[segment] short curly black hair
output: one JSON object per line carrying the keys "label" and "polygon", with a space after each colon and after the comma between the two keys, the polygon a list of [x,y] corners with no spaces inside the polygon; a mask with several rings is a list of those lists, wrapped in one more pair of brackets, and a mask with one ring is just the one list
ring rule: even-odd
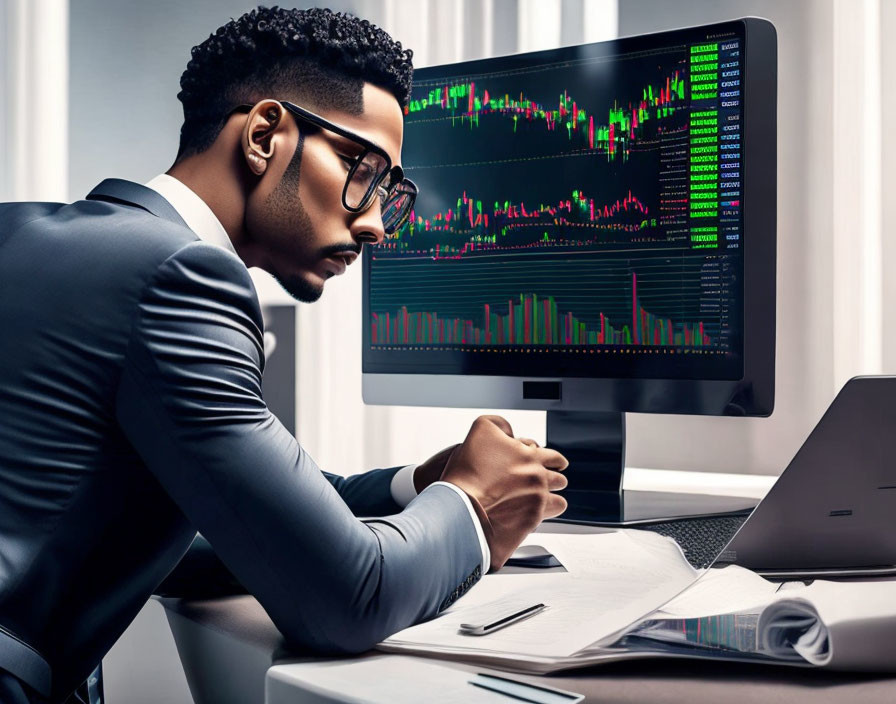
{"label": "short curly black hair", "polygon": [[412,52],[367,20],[321,8],[291,9],[260,6],[216,30],[207,40],[192,49],[191,58],[180,80],[181,90],[177,96],[183,105],[184,121],[181,131],[177,160],[207,150],[220,133],[228,113],[236,106],[270,97],[303,101],[313,109],[338,108],[358,115],[363,109],[363,82],[369,82],[390,91],[403,107],[408,103],[412,76]]}

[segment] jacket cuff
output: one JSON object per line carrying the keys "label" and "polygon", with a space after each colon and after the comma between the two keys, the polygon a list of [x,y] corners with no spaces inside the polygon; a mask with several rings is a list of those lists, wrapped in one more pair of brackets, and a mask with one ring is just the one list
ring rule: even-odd
{"label": "jacket cuff", "polygon": [[449,482],[437,481],[429,486],[436,486],[440,485],[449,487],[459,495],[463,500],[473,523],[480,545],[482,556],[481,571],[484,575],[490,568],[491,555],[488,542],[485,535],[486,531],[491,531],[491,527],[487,517],[484,511],[477,503],[477,507],[481,513],[481,517],[474,506],[470,497],[465,492],[455,485]]}

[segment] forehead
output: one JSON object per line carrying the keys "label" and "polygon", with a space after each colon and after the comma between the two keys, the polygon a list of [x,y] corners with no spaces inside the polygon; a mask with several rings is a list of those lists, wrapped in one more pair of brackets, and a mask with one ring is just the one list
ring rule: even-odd
{"label": "forehead", "polygon": [[338,110],[327,110],[319,113],[324,117],[368,139],[383,148],[389,155],[394,165],[401,165],[401,149],[403,130],[403,115],[402,110],[396,98],[386,90],[365,82],[363,90],[363,113],[354,115]]}

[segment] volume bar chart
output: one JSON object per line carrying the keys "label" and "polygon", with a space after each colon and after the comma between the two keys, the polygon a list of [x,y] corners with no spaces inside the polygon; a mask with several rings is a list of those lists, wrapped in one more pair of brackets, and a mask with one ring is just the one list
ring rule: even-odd
{"label": "volume bar chart", "polygon": [[477,320],[459,317],[445,317],[434,311],[410,311],[405,305],[395,311],[373,312],[370,332],[372,344],[419,345],[606,345],[704,347],[713,344],[701,321],[676,323],[670,319],[654,315],[642,306],[637,294],[637,274],[632,274],[632,322],[611,321],[603,312],[599,313],[599,323],[592,325],[582,321],[571,311],[560,311],[553,296],[541,299],[535,294],[523,295],[499,305],[484,304],[481,315]]}

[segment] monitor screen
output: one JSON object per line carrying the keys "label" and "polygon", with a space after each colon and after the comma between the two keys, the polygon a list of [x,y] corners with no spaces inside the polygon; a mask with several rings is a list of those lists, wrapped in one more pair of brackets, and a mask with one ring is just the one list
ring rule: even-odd
{"label": "monitor screen", "polygon": [[[364,310],[364,372],[610,380],[676,380],[742,382],[751,355],[768,366],[769,340],[773,378],[774,318],[774,204],[757,181],[768,178],[774,188],[774,135],[768,144],[758,143],[768,118],[748,109],[748,101],[768,99],[748,81],[749,25],[747,20],[599,43],[421,69],[415,73],[411,100],[405,111],[403,167],[420,191],[410,221],[393,237],[365,253]],[[756,217],[750,230],[750,214],[771,208],[771,224]],[[747,171],[757,185],[753,193],[744,184]],[[755,267],[744,259],[753,247]]]}

